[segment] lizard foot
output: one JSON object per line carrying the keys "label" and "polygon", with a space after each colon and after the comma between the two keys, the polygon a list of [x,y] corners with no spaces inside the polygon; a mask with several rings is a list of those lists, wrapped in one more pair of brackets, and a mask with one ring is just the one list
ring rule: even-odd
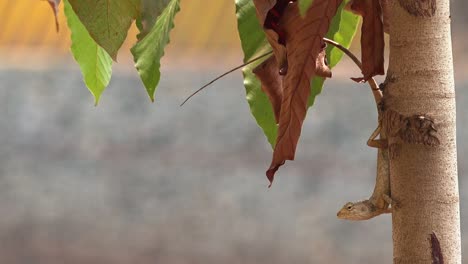
{"label": "lizard foot", "polygon": [[391,205],[392,208],[397,208],[399,207],[399,203],[392,198],[388,195],[387,194],[383,194],[382,197],[385,201],[386,202]]}

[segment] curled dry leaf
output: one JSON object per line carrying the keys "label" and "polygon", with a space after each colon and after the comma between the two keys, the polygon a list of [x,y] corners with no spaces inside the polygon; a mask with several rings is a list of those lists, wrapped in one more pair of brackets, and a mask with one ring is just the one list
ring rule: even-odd
{"label": "curled dry leaf", "polygon": [[362,16],[363,20],[361,32],[362,71],[363,78],[352,78],[356,81],[366,81],[376,75],[384,75],[384,35],[382,19],[382,11],[379,0],[353,0],[348,4],[348,9],[357,14]]}
{"label": "curled dry leaf", "polygon": [[277,61],[278,69],[281,75],[286,75],[288,68],[288,64],[286,54],[286,50],[285,33],[280,24],[281,19],[286,8],[291,1],[289,0],[253,0],[256,8],[257,17],[265,30],[266,35],[275,55]]}
{"label": "curled dry leaf", "polygon": [[261,82],[261,87],[262,89],[268,97],[272,105],[274,111],[276,123],[280,122],[279,121],[279,117],[281,108],[282,94],[282,76],[278,72],[278,65],[276,60],[273,55],[266,60],[255,68],[253,72]]}
{"label": "curled dry leaf", "polygon": [[285,38],[287,45],[287,55],[289,67],[288,75],[284,76],[282,97],[279,118],[279,127],[278,134],[271,164],[266,173],[269,180],[272,182],[276,171],[285,161],[294,159],[296,147],[300,136],[303,122],[306,115],[308,98],[310,94],[310,81],[312,77],[316,75],[326,77],[331,77],[331,72],[326,64],[325,53],[325,46],[323,39],[328,30],[330,22],[342,0],[315,0],[304,18],[300,17],[299,9],[296,3],[289,4],[284,13],[281,24],[285,31]]}
{"label": "curled dry leaf", "polygon": [[56,27],[57,33],[59,30],[58,13],[58,7],[60,3],[61,0],[47,0],[51,7],[54,13]]}
{"label": "curled dry leaf", "polygon": [[329,68],[326,56],[326,43],[322,41],[322,48],[316,59],[316,70],[315,75],[326,78],[330,78],[332,77],[332,73],[330,68]]}
{"label": "curled dry leaf", "polygon": [[285,38],[285,34],[286,34],[283,28],[281,27],[280,22],[285,10],[289,4],[296,1],[297,0],[277,0],[276,4],[269,10],[265,18],[265,20],[263,25],[265,29],[270,29],[276,32],[278,36],[278,43],[284,46],[286,46]]}

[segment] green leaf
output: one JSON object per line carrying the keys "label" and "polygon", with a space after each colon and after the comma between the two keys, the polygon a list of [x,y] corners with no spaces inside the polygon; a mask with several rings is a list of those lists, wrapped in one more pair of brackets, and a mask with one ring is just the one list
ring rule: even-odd
{"label": "green leaf", "polygon": [[[256,16],[255,7],[252,0],[236,0],[236,9],[238,24],[238,29],[244,54],[244,63],[263,54],[271,50],[271,47],[266,39],[265,34]],[[262,91],[260,83],[251,71],[264,60],[261,60],[248,66],[243,69],[244,79],[244,83],[246,90],[247,98],[252,114],[256,120],[257,124],[261,127],[272,147],[274,147],[277,135],[277,127],[272,107],[265,93]],[[358,17],[350,13],[343,10],[345,4],[343,3],[339,8],[331,23],[327,38],[334,39],[346,47],[349,47],[355,33],[358,21]],[[316,96],[320,94],[322,90],[324,78],[316,77],[311,80],[311,94],[308,100],[309,106],[313,106]],[[335,66],[342,57],[342,52],[335,48],[329,45],[327,48],[327,56],[331,67]],[[307,8],[307,3],[313,1],[308,1],[300,0],[299,4]]]}
{"label": "green leaf", "polygon": [[139,16],[136,21],[136,24],[140,32],[137,37],[139,41],[147,35],[154,25],[157,19],[169,2],[171,0],[141,0],[141,11]]}
{"label": "green leaf", "polygon": [[[244,54],[244,63],[267,52],[271,49],[264,32],[257,18],[253,1],[249,0],[236,0],[236,10],[238,22],[238,29]],[[277,127],[272,106],[266,94],[262,91],[260,82],[252,72],[253,69],[264,60],[261,60],[248,66],[243,69],[244,79],[244,84],[246,89],[247,99],[252,114],[256,120],[257,124],[261,127],[271,145],[274,146],[277,135]]]}
{"label": "green leaf", "polygon": [[[344,47],[349,48],[354,37],[356,32],[359,21],[359,16],[353,14],[349,12],[344,9],[347,1],[343,1],[337,10],[336,14],[332,20],[329,29],[327,33],[326,38],[331,39],[339,43]],[[343,52],[337,48],[331,45],[328,45],[326,50],[327,54],[327,58],[330,68],[335,67],[342,58]],[[311,83],[311,87],[312,91],[308,102],[309,106],[313,106],[316,96],[320,94],[324,83],[324,78],[318,77],[314,77]]]}
{"label": "green leaf", "polygon": [[313,1],[314,0],[299,0],[298,4],[301,16],[305,16],[306,13],[309,7],[312,5]]}
{"label": "green leaf", "polygon": [[128,30],[133,20],[138,16],[140,7],[140,0],[69,0],[69,1],[75,12],[94,40],[109,53],[114,60],[116,59],[118,51],[126,38]]}
{"label": "green leaf", "polygon": [[322,92],[323,85],[325,81],[325,78],[321,77],[313,77],[311,81],[311,93],[308,99],[308,106],[311,107],[315,102],[316,97]]}
{"label": "green leaf", "polygon": [[[344,47],[349,48],[354,37],[356,32],[360,17],[344,9],[347,1],[343,1],[343,2],[338,9],[337,12],[330,25],[330,27],[326,37],[335,41],[339,43]],[[327,57],[330,67],[336,66],[343,56],[343,52],[337,48],[331,45],[328,45],[327,50]]]}
{"label": "green leaf", "polygon": [[96,43],[91,37],[86,29],[72,9],[68,1],[64,1],[64,11],[67,18],[67,22],[71,32],[71,41],[72,39],[71,51],[75,59],[79,65],[83,75],[84,81],[90,91],[94,95],[95,103],[96,106],[102,93],[110,81],[112,73],[112,60],[105,50],[96,44]]}
{"label": "green leaf", "polygon": [[156,22],[149,33],[140,41],[132,47],[131,51],[134,57],[135,65],[141,78],[152,101],[154,101],[154,94],[160,79],[160,61],[164,54],[164,48],[169,42],[169,35],[171,30],[174,26],[174,20],[175,16],[180,9],[180,0],[171,0],[159,17],[157,18]]}

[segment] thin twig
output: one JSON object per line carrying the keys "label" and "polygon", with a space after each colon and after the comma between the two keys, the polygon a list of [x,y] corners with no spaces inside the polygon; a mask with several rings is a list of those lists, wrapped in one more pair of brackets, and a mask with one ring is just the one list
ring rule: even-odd
{"label": "thin twig", "polygon": [[339,43],[334,41],[327,38],[323,38],[324,42],[328,43],[338,48],[339,49],[351,58],[360,69],[362,69],[362,64],[360,60],[349,50],[343,46]]}
{"label": "thin twig", "polygon": [[[334,46],[339,49],[343,52],[354,61],[357,66],[362,70],[362,64],[360,60],[349,50],[337,42],[334,41],[326,38],[323,38],[324,41]],[[377,105],[380,103],[383,97],[383,94],[374,78],[370,78],[368,81],[369,84],[371,89],[374,96],[375,101]]]}
{"label": "thin twig", "polygon": [[256,61],[273,53],[270,51],[245,63],[232,69],[217,77],[194,92],[188,97],[186,98],[180,106],[182,106],[192,97],[202,90],[216,81],[227,75]]}

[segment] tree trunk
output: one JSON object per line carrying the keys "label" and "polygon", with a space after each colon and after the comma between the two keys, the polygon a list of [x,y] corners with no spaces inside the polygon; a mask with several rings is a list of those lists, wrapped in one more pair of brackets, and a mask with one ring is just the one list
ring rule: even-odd
{"label": "tree trunk", "polygon": [[[392,213],[394,250],[394,263],[406,263],[410,264],[425,263],[461,263],[460,222],[456,146],[456,127],[455,96],[450,26],[449,0],[395,0],[391,1],[390,35],[390,59],[387,77],[388,84],[384,91],[385,106],[395,111],[404,117],[420,115],[433,119],[440,145],[432,147],[423,145],[401,143],[399,147],[398,155],[390,160],[390,167],[392,198],[399,204]],[[436,240],[440,241],[439,249]]]}

